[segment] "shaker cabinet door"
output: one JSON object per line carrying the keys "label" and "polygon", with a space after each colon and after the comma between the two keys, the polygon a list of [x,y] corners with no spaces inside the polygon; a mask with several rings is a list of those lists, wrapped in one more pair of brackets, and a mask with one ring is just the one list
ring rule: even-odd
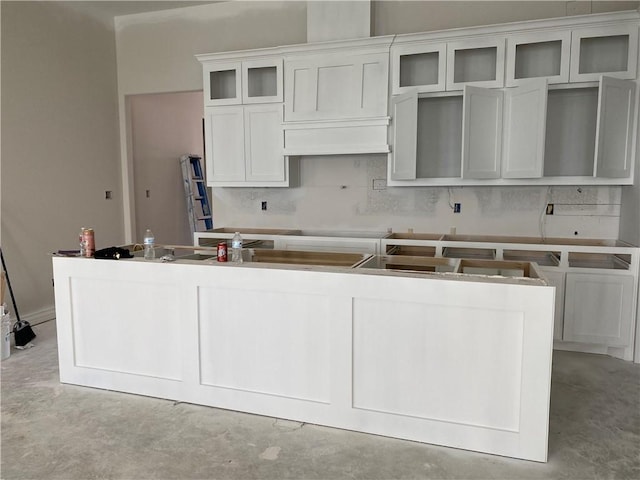
{"label": "shaker cabinet door", "polygon": [[487,179],[500,178],[500,172],[503,96],[502,91],[470,86],[466,85],[464,89],[463,103],[462,152],[462,178]]}
{"label": "shaker cabinet door", "polygon": [[245,147],[246,181],[276,182],[285,180],[285,163],[283,153],[284,145],[282,123],[282,104],[271,105],[266,104],[245,107]]}
{"label": "shaker cabinet door", "polygon": [[243,106],[234,106],[230,107],[205,107],[205,123],[207,175],[208,183],[244,181],[245,177],[244,148],[244,129]]}
{"label": "shaker cabinet door", "polygon": [[601,77],[598,101],[598,115],[597,122],[595,176],[600,177],[622,178],[630,176],[632,158],[633,126],[633,120],[635,93],[635,82],[606,77]]}
{"label": "shaker cabinet door", "polygon": [[630,275],[617,275],[582,273],[566,273],[566,290],[563,340],[607,345],[608,346],[625,347],[630,345],[632,336],[631,328],[633,312],[633,292],[634,278]]}
{"label": "shaker cabinet door", "polygon": [[543,176],[547,105],[547,80],[531,80],[521,86],[507,91],[505,101],[505,138],[502,177],[507,178],[538,178]]}
{"label": "shaker cabinet door", "polygon": [[390,155],[390,178],[393,180],[415,180],[417,172],[417,128],[418,106],[418,96],[416,91],[394,97],[391,102],[393,131],[392,138],[392,151]]}

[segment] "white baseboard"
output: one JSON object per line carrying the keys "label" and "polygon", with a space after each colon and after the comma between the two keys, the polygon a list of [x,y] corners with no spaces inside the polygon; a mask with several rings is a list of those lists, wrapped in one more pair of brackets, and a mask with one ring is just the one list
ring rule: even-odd
{"label": "white baseboard", "polygon": [[[28,322],[32,325],[36,325],[43,322],[55,319],[55,306],[50,306],[36,311],[25,314],[21,314],[21,320],[24,320]],[[15,321],[15,316],[13,315],[14,319]]]}

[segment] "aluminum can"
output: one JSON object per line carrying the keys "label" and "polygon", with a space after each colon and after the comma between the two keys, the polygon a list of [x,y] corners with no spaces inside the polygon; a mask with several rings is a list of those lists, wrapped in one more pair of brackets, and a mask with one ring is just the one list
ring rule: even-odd
{"label": "aluminum can", "polygon": [[222,241],[218,243],[217,248],[217,260],[220,262],[227,262],[228,258],[227,257],[227,246],[226,241]]}
{"label": "aluminum can", "polygon": [[95,239],[94,230],[91,228],[84,228],[82,232],[82,243],[84,247],[84,256],[90,258],[94,257],[95,249]]}

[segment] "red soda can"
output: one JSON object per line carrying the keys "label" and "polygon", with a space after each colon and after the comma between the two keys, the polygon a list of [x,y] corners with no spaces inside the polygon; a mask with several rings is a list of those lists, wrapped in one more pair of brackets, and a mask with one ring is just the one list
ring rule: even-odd
{"label": "red soda can", "polygon": [[217,258],[218,262],[227,262],[227,246],[226,241],[222,241],[218,243],[217,248]]}
{"label": "red soda can", "polygon": [[94,256],[95,250],[95,239],[94,230],[91,228],[84,228],[82,232],[82,241],[84,248],[84,256],[91,258]]}

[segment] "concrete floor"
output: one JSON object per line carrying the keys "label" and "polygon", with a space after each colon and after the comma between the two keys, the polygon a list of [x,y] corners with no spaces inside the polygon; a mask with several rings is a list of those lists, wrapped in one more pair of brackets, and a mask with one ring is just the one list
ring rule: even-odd
{"label": "concrete floor", "polygon": [[593,478],[640,479],[640,365],[601,356],[555,351],[553,368],[549,448],[549,463],[543,464],[293,422],[146,397],[59,384],[54,321],[34,327],[36,347],[23,351],[13,350],[11,357],[1,363],[1,478],[6,479],[285,479],[384,479],[409,478],[432,479],[588,479]]}

